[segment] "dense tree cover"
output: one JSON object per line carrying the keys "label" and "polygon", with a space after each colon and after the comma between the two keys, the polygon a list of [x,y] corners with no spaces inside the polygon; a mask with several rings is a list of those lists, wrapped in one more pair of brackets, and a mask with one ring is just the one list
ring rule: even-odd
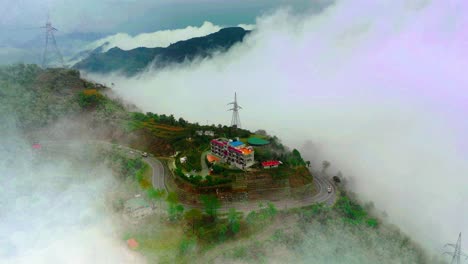
{"label": "dense tree cover", "polygon": [[216,196],[212,195],[202,195],[201,194],[200,199],[202,202],[204,207],[205,213],[213,219],[215,219],[217,218],[218,210],[219,209],[221,205],[219,200],[218,200]]}
{"label": "dense tree cover", "polygon": [[155,200],[159,202],[159,207],[161,210],[162,206],[162,201],[165,197],[166,193],[166,191],[162,189],[155,189],[152,187],[147,190],[147,196],[151,199]]}
{"label": "dense tree cover", "polygon": [[237,234],[240,230],[240,218],[238,213],[237,213],[235,208],[230,208],[228,215],[228,223],[230,231],[234,234]]}
{"label": "dense tree cover", "polygon": [[350,223],[355,224],[362,224],[364,223],[371,227],[376,227],[378,224],[377,220],[373,218],[369,218],[367,213],[362,206],[361,206],[355,201],[351,199],[343,193],[339,198],[335,205],[336,210],[342,215],[344,220]]}
{"label": "dense tree cover", "polygon": [[112,150],[114,151],[104,151],[103,154],[106,158],[109,163],[109,166],[115,171],[116,171],[121,179],[125,179],[129,177],[135,177],[138,181],[142,180],[142,170],[147,166],[140,157],[136,158],[130,158],[125,154],[120,151]]}
{"label": "dense tree cover", "polygon": [[169,192],[166,198],[167,206],[167,210],[170,222],[171,221],[176,221],[181,219],[183,215],[184,207],[179,203],[179,199],[176,192]]}
{"label": "dense tree cover", "polygon": [[93,114],[89,117],[100,123],[108,121],[127,118],[127,113],[123,105],[115,100],[111,100],[101,94],[99,90],[93,85],[82,80],[78,71],[67,69],[42,69],[36,65],[28,65],[20,64],[18,65],[0,67],[0,100],[1,110],[14,115],[18,126],[24,129],[32,129],[39,128],[53,123],[61,118],[68,118],[81,114],[83,110],[87,111],[92,110]]}
{"label": "dense tree cover", "polygon": [[195,233],[195,229],[196,223],[200,221],[202,219],[203,215],[201,211],[199,209],[193,208],[185,213],[184,215],[184,219],[192,225],[192,231],[193,235]]}
{"label": "dense tree cover", "polygon": [[101,103],[104,99],[104,97],[100,92],[95,89],[87,89],[78,93],[78,104],[83,108],[95,107]]}
{"label": "dense tree cover", "polygon": [[157,123],[169,125],[174,126],[179,126],[183,127],[187,126],[188,123],[189,122],[185,121],[181,116],[177,121],[174,115],[157,114],[150,112],[148,112],[145,114],[138,112],[132,112],[132,118],[135,120],[139,121],[146,122],[151,120]]}
{"label": "dense tree cover", "polygon": [[13,115],[17,121],[17,125],[23,128],[37,128],[51,123],[61,117],[76,111],[79,107],[72,97],[62,94],[56,86],[61,83],[71,75],[74,76],[74,73],[67,71],[62,72],[57,78],[61,80],[48,80],[47,77],[54,74],[43,70],[36,65],[25,65],[21,64],[12,66],[0,67],[0,104],[5,112]]}

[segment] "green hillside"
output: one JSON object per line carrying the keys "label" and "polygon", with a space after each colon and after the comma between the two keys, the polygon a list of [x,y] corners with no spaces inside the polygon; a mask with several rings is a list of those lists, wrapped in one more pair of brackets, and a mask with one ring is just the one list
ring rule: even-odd
{"label": "green hillside", "polygon": [[222,52],[227,50],[237,43],[242,42],[247,33],[250,32],[238,27],[225,28],[215,33],[202,37],[193,38],[185,41],[180,41],[171,45],[166,48],[146,48],[142,47],[126,51],[116,47],[104,53],[94,53],[82,61],[73,66],[74,68],[90,72],[101,73],[108,73],[114,71],[119,71],[131,75],[141,72],[145,68],[154,62],[154,68],[161,68],[173,63],[181,63],[185,61],[190,61],[196,58],[205,58],[211,56],[213,52],[218,51]]}

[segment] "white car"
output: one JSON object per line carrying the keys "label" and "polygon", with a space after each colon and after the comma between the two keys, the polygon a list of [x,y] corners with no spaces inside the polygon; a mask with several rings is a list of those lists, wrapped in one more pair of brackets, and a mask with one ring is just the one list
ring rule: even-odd
{"label": "white car", "polygon": [[140,155],[142,155],[142,157],[148,157],[148,153],[144,152]]}
{"label": "white car", "polygon": [[331,193],[332,191],[332,187],[330,184],[327,189],[328,193]]}

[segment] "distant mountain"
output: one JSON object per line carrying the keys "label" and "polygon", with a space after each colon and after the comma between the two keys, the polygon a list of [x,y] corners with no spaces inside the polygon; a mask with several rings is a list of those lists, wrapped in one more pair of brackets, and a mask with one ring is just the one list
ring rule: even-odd
{"label": "distant mountain", "polygon": [[68,59],[67,60],[65,63],[67,66],[67,67],[71,67],[77,63],[78,63],[86,59],[92,55],[96,55],[104,52],[104,47],[109,43],[107,42],[102,45],[94,49],[84,50],[83,50],[79,52],[72,57]]}
{"label": "distant mountain", "polygon": [[240,27],[223,28],[215,33],[203,37],[199,37],[177,42],[165,48],[146,48],[142,47],[126,51],[116,47],[109,50],[103,53],[93,53],[83,60],[74,65],[74,68],[96,73],[108,73],[114,71],[120,71],[130,75],[138,73],[154,62],[154,67],[159,68],[175,63],[181,63],[187,60],[192,60],[197,57],[204,58],[211,56],[216,51],[224,52],[238,42],[242,42],[244,38],[249,32]]}

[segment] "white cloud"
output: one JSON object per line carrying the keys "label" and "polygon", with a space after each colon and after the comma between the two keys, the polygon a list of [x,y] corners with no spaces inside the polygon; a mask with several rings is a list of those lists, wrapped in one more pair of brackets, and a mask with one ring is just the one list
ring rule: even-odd
{"label": "white cloud", "polygon": [[237,26],[241,27],[246,30],[250,30],[250,31],[255,29],[255,25],[253,24],[240,24]]}
{"label": "white cloud", "polygon": [[377,207],[387,211],[391,220],[433,250],[439,250],[444,243],[454,240],[460,230],[468,234],[468,195],[466,191],[468,170],[466,140],[464,136],[468,131],[466,120],[468,93],[466,38],[467,17],[460,13],[468,7],[463,1],[386,1],[372,2],[364,1],[341,1],[318,15],[296,16],[284,11],[259,19],[254,33],[245,41],[226,54],[178,67],[146,73],[131,79],[118,76],[94,76],[98,80],[114,83],[118,93],[147,111],[171,113],[194,121],[229,124],[230,116],[225,103],[230,102],[236,90],[242,107],[241,118],[244,126],[251,129],[264,128],[286,139],[286,143],[299,148],[304,141],[310,140],[317,151],[304,150],[308,158],[318,164],[324,159],[330,160],[336,169],[341,169],[345,176],[353,177],[353,189],[360,193],[360,197],[374,201]]}
{"label": "white cloud", "polygon": [[[90,154],[81,148],[67,148],[64,144],[56,149],[62,152],[58,158],[57,155],[48,157],[45,145],[42,153],[33,152],[30,145],[20,137],[9,121],[2,117],[0,148],[0,263],[24,264],[31,263],[45,264],[80,263],[145,263],[140,255],[128,249],[121,235],[120,225],[109,208],[107,197],[108,192],[116,187],[117,183],[110,171],[102,165],[97,166],[82,157],[78,159],[79,153]],[[75,156],[71,159],[68,155]]]}
{"label": "white cloud", "polygon": [[[101,46],[105,44],[104,51],[106,51],[114,47],[118,47],[124,50],[128,50],[140,47],[154,48],[157,47],[166,47],[176,42],[193,38],[205,36],[216,32],[223,28],[210,22],[206,21],[199,27],[193,26],[189,26],[183,29],[163,30],[150,33],[144,33],[133,36],[126,33],[120,33],[100,39],[88,45],[87,49],[93,49]],[[243,24],[239,26],[245,29],[250,30],[254,28],[254,25]]]}

